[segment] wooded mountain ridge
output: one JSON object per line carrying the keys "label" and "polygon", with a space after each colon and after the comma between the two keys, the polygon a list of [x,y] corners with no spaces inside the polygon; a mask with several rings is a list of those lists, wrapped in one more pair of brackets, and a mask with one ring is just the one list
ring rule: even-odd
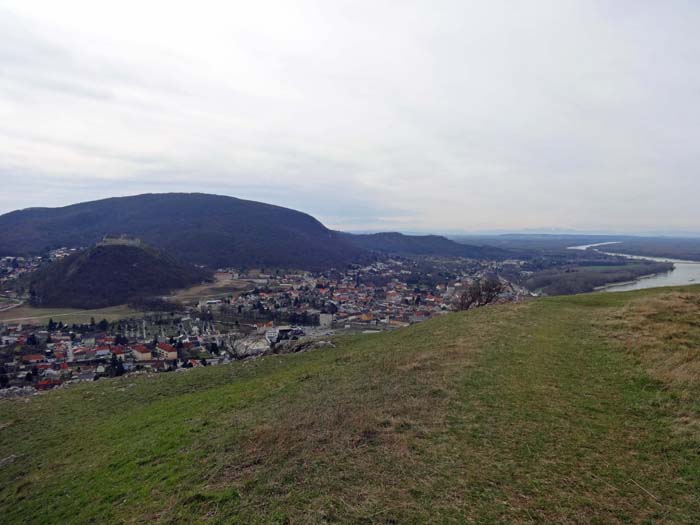
{"label": "wooded mountain ridge", "polygon": [[506,257],[507,251],[460,244],[439,236],[411,236],[395,233],[356,235],[330,230],[311,215],[283,207],[225,196],[196,193],[164,193],[111,198],[55,208],[31,208],[0,215],[0,255],[40,254],[54,248],[91,246],[107,235],[127,235],[138,238],[186,263],[204,265],[210,268],[230,267],[257,268],[274,267],[313,270],[319,270],[370,261],[377,253],[389,254],[453,256],[479,258]]}

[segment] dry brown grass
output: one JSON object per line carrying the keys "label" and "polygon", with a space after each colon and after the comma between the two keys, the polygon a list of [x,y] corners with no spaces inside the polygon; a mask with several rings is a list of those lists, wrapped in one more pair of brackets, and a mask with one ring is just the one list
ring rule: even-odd
{"label": "dry brown grass", "polygon": [[198,285],[174,292],[169,298],[174,301],[185,303],[205,299],[223,298],[229,296],[237,296],[244,291],[253,289],[255,285],[248,281],[230,279],[227,275],[219,274],[215,274],[215,278],[213,282]]}
{"label": "dry brown grass", "polygon": [[673,390],[676,399],[675,408],[674,432],[693,439],[700,439],[700,407],[698,403],[700,392],[700,294],[680,291],[674,291],[661,294],[640,297],[612,316],[607,325],[608,333],[621,344],[624,349],[634,356],[649,375]]}
{"label": "dry brown grass", "polygon": [[680,292],[670,292],[658,295],[642,297],[633,301],[625,308],[615,314],[609,324],[613,336],[623,345],[626,350],[635,355],[653,377],[665,383],[693,388],[700,387],[700,295]]}

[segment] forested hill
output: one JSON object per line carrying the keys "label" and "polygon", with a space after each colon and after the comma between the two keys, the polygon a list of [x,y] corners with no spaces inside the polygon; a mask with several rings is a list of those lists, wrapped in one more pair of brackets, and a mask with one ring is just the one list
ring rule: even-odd
{"label": "forested hill", "polygon": [[168,193],[112,198],[56,208],[33,208],[13,212],[0,216],[0,254],[39,254],[50,248],[65,246],[90,246],[108,234],[125,234],[139,238],[181,260],[214,268],[227,266],[317,269],[344,265],[363,259],[364,251],[346,241],[341,234],[330,230],[310,215],[282,207],[224,196],[194,193]]}
{"label": "forested hill", "polygon": [[414,256],[438,256],[461,257],[479,259],[504,259],[513,253],[497,247],[461,244],[438,235],[406,235],[395,232],[387,232],[385,233],[363,234],[345,234],[347,240],[357,247],[376,252],[391,254]]}
{"label": "forested hill", "polygon": [[198,283],[210,277],[210,273],[190,265],[181,263],[162,253],[144,246],[100,245],[57,261],[48,263],[30,275],[23,284],[33,305],[45,307],[99,308],[126,303],[134,299],[163,294]]}
{"label": "forested hill", "polygon": [[282,207],[230,197],[197,193],[168,193],[112,198],[56,208],[31,208],[0,215],[0,255],[41,254],[52,248],[90,246],[108,235],[124,234],[137,238],[186,262],[211,267],[283,268],[319,270],[372,260],[372,253],[411,255],[432,255],[480,258],[499,258],[508,252],[497,248],[463,245],[439,236],[410,236],[397,233],[354,235],[330,230],[311,215]]}

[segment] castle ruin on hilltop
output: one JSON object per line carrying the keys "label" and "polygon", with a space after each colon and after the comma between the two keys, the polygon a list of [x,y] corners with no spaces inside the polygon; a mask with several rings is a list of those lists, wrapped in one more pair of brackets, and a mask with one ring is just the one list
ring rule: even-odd
{"label": "castle ruin on hilltop", "polygon": [[142,246],[143,242],[139,238],[131,237],[125,234],[118,235],[112,234],[108,234],[103,237],[102,241],[98,242],[98,246],[112,246],[116,245],[129,246],[133,246],[137,247]]}

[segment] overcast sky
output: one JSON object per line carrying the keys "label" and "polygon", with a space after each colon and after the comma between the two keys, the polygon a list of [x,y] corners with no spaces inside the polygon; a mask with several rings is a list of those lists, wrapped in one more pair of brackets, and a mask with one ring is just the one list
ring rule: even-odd
{"label": "overcast sky", "polygon": [[213,192],[302,209],[335,228],[450,232],[504,229],[555,228],[605,231],[700,230],[700,1],[596,1],[335,1],[225,2],[0,0],[0,213],[31,206],[54,206],[118,195],[173,191]]}

